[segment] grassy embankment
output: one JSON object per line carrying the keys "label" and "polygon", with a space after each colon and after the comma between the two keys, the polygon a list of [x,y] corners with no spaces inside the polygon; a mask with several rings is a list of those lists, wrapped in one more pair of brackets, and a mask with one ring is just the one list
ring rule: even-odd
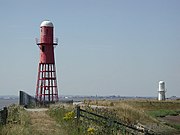
{"label": "grassy embankment", "polygon": [[[75,118],[75,107],[71,105],[66,106],[58,105],[57,106],[51,107],[49,109],[46,113],[44,112],[41,118],[42,114],[33,113],[29,113],[19,106],[15,106],[9,109],[9,115],[8,119],[9,123],[7,125],[0,128],[0,135],[30,135],[32,134],[37,135],[46,134],[51,135],[51,133],[57,135],[87,135],[94,134],[98,135],[102,134],[103,135],[117,133],[122,135],[122,129],[121,132],[117,132],[115,133],[117,125],[110,125],[113,123],[108,123],[105,125],[91,121],[81,118],[78,124]],[[167,101],[161,102],[149,100],[129,100],[109,101],[105,100],[97,101],[92,101],[86,100],[85,102],[86,106],[83,108],[92,112],[121,121],[127,124],[135,124],[140,123],[151,129],[155,130],[157,133],[166,134],[171,134],[175,133],[180,132],[179,124],[174,124],[166,122],[162,123],[159,118],[164,116],[171,115],[180,115],[180,101]],[[91,109],[88,105],[107,106],[107,108],[101,108]],[[46,129],[44,134],[41,130],[36,130],[41,127],[46,127],[42,130]],[[47,126],[54,130],[48,130]],[[44,122],[44,126],[39,124]],[[39,125],[34,125],[37,123]],[[52,127],[56,126],[56,128]],[[40,125],[40,127],[37,126]]]}
{"label": "grassy embankment", "polygon": [[62,127],[58,124],[57,124],[55,120],[48,115],[46,111],[37,111],[37,109],[29,111],[26,110],[22,107],[15,105],[11,105],[13,106],[8,107],[8,122],[6,125],[0,126],[0,135],[66,135],[66,133]]}
{"label": "grassy embankment", "polygon": [[55,106],[50,107],[47,113],[53,118],[55,119],[58,124],[59,122],[59,126],[60,124],[62,129],[63,128],[67,135],[82,135],[80,134],[85,135],[80,132],[79,133],[77,129],[78,127],[77,122],[75,118],[75,116],[74,107],[71,105],[62,106],[64,105],[59,105],[54,107]]}
{"label": "grassy embankment", "polygon": [[[50,108],[48,112],[50,116],[54,118],[63,128],[66,131],[67,135],[110,135],[120,133],[117,135],[121,135],[121,131],[117,131],[117,127],[114,125],[109,125],[110,123],[103,121],[99,123],[89,120],[81,118],[78,122],[77,119],[75,115],[76,107],[71,105],[66,105],[64,106],[58,106]],[[105,117],[113,117],[112,113],[109,111],[102,112],[104,113],[100,112],[98,113],[102,115],[106,113]],[[87,106],[85,106],[84,109],[89,111],[91,112],[96,111],[94,110]],[[91,118],[98,120],[98,118],[94,117],[91,116]],[[96,113],[98,112],[94,112]],[[111,124],[113,124],[112,122]]]}
{"label": "grassy embankment", "polygon": [[29,128],[30,120],[28,113],[26,112],[25,111],[22,107],[14,105],[13,105],[9,107],[8,108],[8,124],[7,124],[4,126],[1,125],[0,131],[0,135],[26,135],[31,134],[31,129]]}
{"label": "grassy embankment", "polygon": [[[180,124],[166,121],[161,121],[164,119],[158,119],[160,118],[171,115],[180,115],[180,101],[165,101],[147,100],[128,100],[110,101],[102,100],[100,101],[89,101],[86,103],[91,104],[95,104],[101,106],[109,106],[111,110],[116,112],[121,120],[125,121],[128,123],[135,123],[139,122],[146,126],[151,128],[152,129],[153,127],[157,129],[154,130],[159,130],[160,133],[162,131],[160,130],[165,130],[163,125],[166,125],[176,129],[176,130],[180,131]],[[168,129],[166,130],[170,130],[170,128],[165,127]]]}
{"label": "grassy embankment", "polygon": [[[139,123],[152,130],[160,134],[167,134],[180,133],[179,124],[175,123],[172,124],[171,122],[165,122],[159,119],[159,117],[163,117],[169,115],[179,115],[180,113],[180,101],[164,101],[160,102],[155,100],[129,100],[109,101],[105,100],[97,101],[86,100],[83,102],[87,105],[83,108],[87,110],[107,117],[117,120],[130,125],[135,124],[135,125]],[[72,107],[68,109],[57,108],[55,109],[50,109],[50,115],[56,119],[56,120],[62,124],[65,129],[73,129],[68,132],[68,133],[73,135],[74,134],[78,134],[76,129],[79,128],[79,134],[88,134],[88,129],[93,129],[94,134],[112,134],[111,130],[115,131],[117,129],[115,129],[117,125],[113,125],[112,127],[111,123],[107,123],[107,125],[99,124],[95,122],[89,121],[85,119],[81,119],[81,121],[77,128],[77,126],[75,119],[71,119],[67,121],[64,120],[63,117],[68,111],[70,112],[74,110]],[[91,109],[93,108],[87,107],[90,105],[105,106],[108,108],[97,108]],[[121,132],[115,132],[120,134],[122,134],[122,129]]]}

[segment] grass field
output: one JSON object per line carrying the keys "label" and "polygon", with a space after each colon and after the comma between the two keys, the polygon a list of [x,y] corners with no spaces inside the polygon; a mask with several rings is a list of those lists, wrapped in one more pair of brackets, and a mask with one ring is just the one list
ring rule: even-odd
{"label": "grass field", "polygon": [[0,133],[0,135],[30,135],[32,132],[31,128],[29,128],[30,120],[28,113],[21,107],[16,105],[11,105],[13,106],[8,107],[8,124],[5,126],[1,126]]}
{"label": "grass field", "polygon": [[108,106],[110,111],[111,109],[119,118],[120,119],[127,123],[140,123],[154,130],[159,133],[166,134],[170,134],[174,132],[180,132],[180,123],[176,123],[172,124],[172,121],[165,121],[161,118],[163,117],[171,115],[176,116],[179,118],[180,112],[180,101],[166,101],[146,100],[120,100],[112,101],[101,100],[97,101],[86,101],[85,100],[86,104],[101,106]]}
{"label": "grass field", "polygon": [[[67,105],[57,104],[51,106],[48,111],[38,112],[28,112],[23,108],[19,106],[14,105],[8,108],[8,124],[5,126],[0,125],[0,135],[32,135],[30,134],[37,135],[112,135],[116,135],[114,134],[120,135],[124,133],[124,129],[118,130],[120,129],[117,125],[110,123],[105,124],[97,123],[87,119],[81,118],[79,122],[77,122],[75,108],[75,106],[71,105]],[[145,126],[159,134],[165,135],[174,134],[180,134],[180,125],[175,117],[175,119],[175,122],[169,121],[174,119],[174,115],[175,116],[179,117],[180,113],[180,101],[164,101],[160,102],[155,100],[118,100],[114,101],[106,100],[85,100],[82,108],[97,114],[121,121],[127,124],[141,124]],[[96,108],[91,108],[91,105],[96,105]],[[104,106],[104,108],[98,107],[99,106]],[[165,116],[173,116],[173,119],[170,117]]]}

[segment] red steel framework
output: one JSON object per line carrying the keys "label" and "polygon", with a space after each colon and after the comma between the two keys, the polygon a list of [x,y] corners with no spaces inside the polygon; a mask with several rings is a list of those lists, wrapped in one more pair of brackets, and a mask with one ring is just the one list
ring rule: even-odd
{"label": "red steel framework", "polygon": [[39,46],[40,50],[40,60],[38,70],[38,75],[36,89],[36,99],[40,102],[57,102],[58,100],[58,91],[57,84],[56,71],[54,53],[54,47],[58,44],[58,40],[56,38],[54,41],[53,32],[53,26],[52,22],[48,21],[44,21],[41,23],[40,30],[40,40],[39,42],[37,38],[36,40],[36,44]]}

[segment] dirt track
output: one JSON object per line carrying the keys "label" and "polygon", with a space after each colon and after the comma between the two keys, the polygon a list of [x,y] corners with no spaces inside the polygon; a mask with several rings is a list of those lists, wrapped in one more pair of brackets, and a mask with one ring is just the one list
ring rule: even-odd
{"label": "dirt track", "polygon": [[26,111],[31,112],[36,112],[47,111],[49,109],[45,108],[37,108],[33,109],[25,109]]}
{"label": "dirt track", "polygon": [[61,125],[57,124],[57,122],[46,113],[48,112],[45,112],[49,109],[41,108],[39,109],[27,109],[28,112],[31,120],[30,125],[33,132],[32,135],[33,133],[35,134],[52,135],[64,135],[65,133],[62,129]]}

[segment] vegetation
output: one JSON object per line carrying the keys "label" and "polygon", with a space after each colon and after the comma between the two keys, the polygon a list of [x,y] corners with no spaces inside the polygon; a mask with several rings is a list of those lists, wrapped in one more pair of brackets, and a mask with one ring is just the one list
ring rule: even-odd
{"label": "vegetation", "polygon": [[21,135],[21,134],[25,135],[29,135],[31,134],[31,130],[28,126],[30,122],[30,120],[27,113],[25,111],[22,107],[15,105],[11,105],[13,106],[8,107],[8,124],[5,126],[1,126],[0,131],[0,135]]}
{"label": "vegetation", "polygon": [[171,127],[172,127],[178,130],[178,134],[180,131],[179,129],[180,125],[177,123],[173,123],[170,121],[163,121],[165,120],[160,117],[179,115],[180,113],[180,101],[167,101],[147,100],[127,100],[111,101],[102,100],[98,101],[85,101],[85,103],[90,105],[105,106],[109,107],[109,110],[115,111],[119,118],[120,119],[127,123],[134,123],[132,124],[140,123],[160,133],[162,132],[166,133],[166,132],[170,133],[176,131],[170,128]]}
{"label": "vegetation", "polygon": [[11,105],[13,106],[8,107],[8,121],[6,125],[0,127],[0,135],[66,135],[66,134],[62,128],[58,125],[56,123],[49,115],[47,115],[45,111],[28,111],[26,110],[22,107],[15,105]]}
{"label": "vegetation", "polygon": [[[141,124],[157,133],[162,134],[176,134],[180,133],[180,124],[168,121],[165,120],[166,116],[175,116],[180,114],[180,101],[162,101],[162,102],[150,100],[121,100],[117,101],[97,100],[93,101],[89,100],[84,101],[85,106],[80,107],[84,110],[110,118],[109,120],[105,120],[95,116],[91,116],[87,113],[82,112],[80,113],[86,117],[90,117],[92,119],[86,119],[82,117],[77,121],[76,114],[76,110],[75,106],[71,105],[67,105],[57,104],[49,107],[48,111],[36,112],[29,112],[23,109],[22,107],[15,105],[8,107],[8,121],[6,126],[0,126],[0,135],[32,135],[30,134],[39,135],[113,135],[117,134],[118,135],[125,134],[126,130],[124,127],[112,122],[112,120],[118,121],[127,125],[136,125]],[[90,105],[96,105],[93,107]]]}
{"label": "vegetation", "polygon": [[59,107],[55,106],[57,107],[51,107],[48,111],[47,113],[57,121],[62,127],[65,131],[67,135],[81,135],[81,133],[79,133],[77,129],[78,129],[77,120],[76,122],[74,110],[72,106],[66,106],[66,109],[65,106],[57,106]]}
{"label": "vegetation", "polygon": [[171,115],[169,116],[175,116],[179,115],[179,111],[173,110],[153,110],[155,111],[151,111],[147,112],[148,114],[156,118],[157,117],[163,117]]}
{"label": "vegetation", "polygon": [[[64,106],[54,107],[49,108],[48,114],[56,120],[63,128],[66,132],[67,135],[111,135],[112,133],[112,128],[113,128],[117,127],[113,125],[111,126],[106,123],[105,124],[103,120],[102,123],[98,123],[90,120],[84,119],[82,118],[78,121],[75,115],[75,107],[67,105]],[[107,114],[112,117],[114,115],[110,115],[111,112],[110,111],[106,111],[106,115]],[[91,108],[87,107],[86,110],[90,111],[92,112],[93,110]],[[96,117],[95,119],[97,119]],[[69,130],[70,129],[72,130]]]}

